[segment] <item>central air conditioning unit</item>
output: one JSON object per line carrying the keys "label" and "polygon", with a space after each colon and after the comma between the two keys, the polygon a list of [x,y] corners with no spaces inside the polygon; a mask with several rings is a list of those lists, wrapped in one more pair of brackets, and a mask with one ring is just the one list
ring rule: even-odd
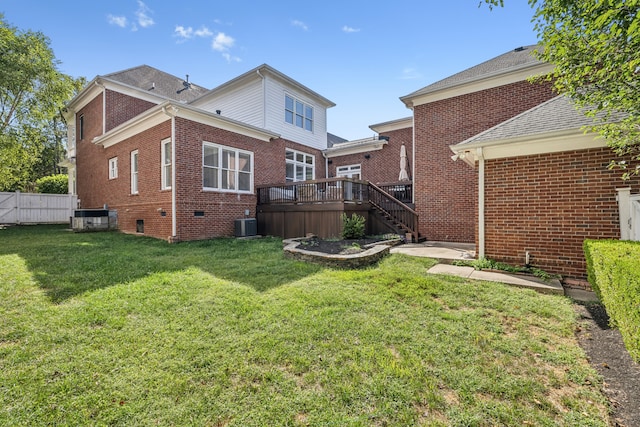
{"label": "central air conditioning unit", "polygon": [[74,211],[74,216],[72,220],[72,229],[77,232],[86,231],[92,231],[111,230],[117,228],[117,215],[115,211],[110,211],[107,209],[79,209]]}
{"label": "central air conditioning unit", "polygon": [[253,236],[257,235],[257,220],[254,218],[247,218],[243,219],[238,219],[234,221],[234,233],[235,237],[242,237]]}

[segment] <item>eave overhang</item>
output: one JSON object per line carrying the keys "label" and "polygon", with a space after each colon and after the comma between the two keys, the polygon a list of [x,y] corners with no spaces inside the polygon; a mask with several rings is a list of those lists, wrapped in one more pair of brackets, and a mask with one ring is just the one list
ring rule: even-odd
{"label": "eave overhang", "polygon": [[522,81],[538,76],[549,74],[554,68],[553,64],[543,63],[539,63],[534,65],[528,64],[518,67],[508,69],[485,75],[480,78],[474,78],[456,83],[446,87],[423,93],[418,92],[400,98],[407,108],[413,109],[416,106],[451,98]]}
{"label": "eave overhang", "polygon": [[453,153],[452,159],[460,159],[473,166],[481,157],[486,160],[513,157],[527,156],[588,149],[602,148],[607,146],[606,141],[598,134],[591,132],[585,132],[581,129],[570,129],[566,130],[535,134],[497,140],[472,143],[463,142],[449,147]]}
{"label": "eave overhang", "polygon": [[353,141],[337,144],[330,148],[324,150],[323,154],[325,158],[333,158],[353,154],[363,153],[381,150],[389,142],[383,139],[370,139],[366,140],[361,140]]}
{"label": "eave overhang", "polygon": [[184,104],[177,102],[165,101],[130,120],[120,125],[101,136],[94,138],[93,143],[107,148],[171,119],[171,117],[178,117],[204,124],[267,142],[281,135],[261,129],[250,125]]}
{"label": "eave overhang", "polygon": [[411,116],[400,119],[390,121],[381,123],[375,124],[370,125],[369,128],[375,132],[381,134],[385,132],[389,132],[412,127],[413,125],[413,117]]}

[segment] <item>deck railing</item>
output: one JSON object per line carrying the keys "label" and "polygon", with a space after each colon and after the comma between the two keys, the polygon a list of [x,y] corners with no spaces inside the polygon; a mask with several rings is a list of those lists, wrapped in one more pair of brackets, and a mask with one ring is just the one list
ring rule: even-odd
{"label": "deck railing", "polygon": [[404,202],[410,203],[412,191],[411,183],[396,183],[379,186],[367,182],[345,178],[331,178],[319,180],[280,184],[257,186],[257,205],[294,205],[336,202],[349,203],[367,202],[384,216],[386,221],[406,233],[410,233],[414,241],[418,241],[419,237],[418,226],[418,214]]}
{"label": "deck railing", "polygon": [[257,186],[257,205],[282,204],[318,203],[335,202],[359,202],[368,201],[368,182],[344,178],[332,178],[323,180],[305,181],[286,184],[281,184]]}
{"label": "deck railing", "polygon": [[403,182],[385,183],[377,184],[378,187],[403,203],[408,204],[413,203],[413,190],[411,182]]}

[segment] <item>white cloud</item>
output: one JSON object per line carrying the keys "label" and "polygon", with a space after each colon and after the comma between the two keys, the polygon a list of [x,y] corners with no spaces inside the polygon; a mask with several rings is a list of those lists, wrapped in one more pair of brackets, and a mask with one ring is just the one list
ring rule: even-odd
{"label": "white cloud", "polygon": [[418,79],[422,77],[422,74],[415,68],[410,67],[406,67],[402,70],[402,74],[400,78],[400,79],[405,80],[407,80]]}
{"label": "white cloud", "polygon": [[183,41],[190,39],[194,37],[209,37],[213,35],[213,34],[207,27],[203,26],[199,29],[195,30],[191,27],[185,27],[181,25],[176,26],[174,31],[174,35]]}
{"label": "white cloud", "polygon": [[241,60],[239,57],[233,56],[227,52],[223,53],[222,54],[222,55],[229,63],[234,62],[241,62]]}
{"label": "white cloud", "polygon": [[155,24],[154,20],[148,15],[153,12],[145,3],[140,0],[138,0],[138,8],[135,14],[138,23],[141,27],[146,28],[151,26]]}
{"label": "white cloud", "polygon": [[222,32],[219,32],[214,39],[212,44],[212,48],[219,52],[224,52],[228,51],[232,47],[233,47],[235,43],[235,39],[233,37],[229,36]]}
{"label": "white cloud", "polygon": [[109,24],[115,25],[120,27],[123,28],[127,26],[127,18],[124,16],[115,16],[111,14],[107,15],[107,20]]}
{"label": "white cloud", "polygon": [[308,31],[308,27],[304,22],[297,20],[293,20],[291,23],[292,26],[301,28],[302,29],[305,31]]}
{"label": "white cloud", "polygon": [[197,37],[208,37],[213,35],[213,33],[205,26],[203,26],[199,29],[194,31],[194,35]]}
{"label": "white cloud", "polygon": [[360,32],[360,30],[359,28],[357,29],[346,25],[342,27],[342,31],[346,33],[351,33]]}

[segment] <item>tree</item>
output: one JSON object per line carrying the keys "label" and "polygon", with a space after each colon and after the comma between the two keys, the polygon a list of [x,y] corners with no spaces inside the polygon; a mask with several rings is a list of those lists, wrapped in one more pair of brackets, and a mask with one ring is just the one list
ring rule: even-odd
{"label": "tree", "polygon": [[64,153],[64,120],[62,113],[65,104],[84,83],[84,79],[75,79],[58,71],[58,63],[51,48],[49,39],[40,32],[22,31],[8,24],[0,13],[0,191],[12,191],[18,189],[29,189],[39,177],[59,172],[57,164]]}
{"label": "tree", "polygon": [[[624,171],[623,178],[627,179],[631,176],[640,174],[640,0],[529,0],[529,4],[534,8],[533,22],[543,47],[537,54],[539,59],[555,65],[554,71],[547,77],[553,81],[558,93],[568,96],[588,115],[594,118],[593,130],[605,137],[609,145],[620,158],[611,161],[610,167],[621,167]],[[490,7],[503,5],[503,0],[484,0]]]}

